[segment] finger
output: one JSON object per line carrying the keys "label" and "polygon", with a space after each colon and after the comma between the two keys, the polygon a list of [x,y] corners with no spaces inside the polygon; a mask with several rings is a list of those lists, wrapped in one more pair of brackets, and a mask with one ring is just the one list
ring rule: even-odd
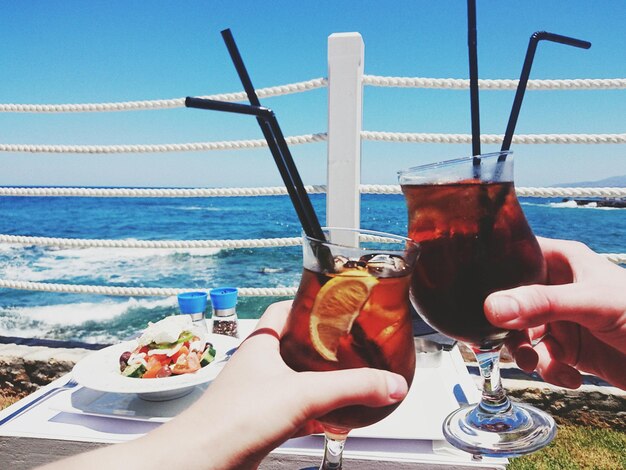
{"label": "finger", "polygon": [[574,389],[578,388],[582,383],[582,376],[576,369],[556,359],[561,355],[560,348],[550,336],[547,336],[534,347],[538,357],[538,363],[537,370],[544,380],[558,386]]}
{"label": "finger", "polygon": [[292,300],[287,300],[274,303],[267,307],[267,308],[257,324],[256,329],[267,328],[275,329],[281,333],[287,318],[293,302]]}
{"label": "finger", "polygon": [[556,285],[569,283],[573,282],[574,276],[568,255],[562,250],[567,247],[567,241],[544,239],[538,238],[547,267],[547,278],[545,284]]}
{"label": "finger", "polygon": [[538,362],[538,356],[532,345],[527,329],[526,331],[515,331],[510,334],[506,341],[507,348],[513,357],[518,366],[527,373],[533,372],[537,366]]}
{"label": "finger", "polygon": [[489,321],[497,326],[508,329],[521,329],[540,326],[549,322],[562,321],[571,321],[579,324],[593,331],[600,332],[604,335],[620,337],[617,330],[619,326],[619,319],[624,310],[620,302],[616,300],[616,293],[609,290],[605,293],[600,285],[589,287],[578,284],[568,284],[555,286],[534,285],[520,287],[491,294],[485,301],[485,313]]}
{"label": "finger", "polygon": [[315,420],[309,420],[290,437],[294,438],[301,437],[313,434],[319,433],[323,433],[324,431],[322,424]]}
{"label": "finger", "polygon": [[300,401],[305,405],[309,418],[315,418],[321,416],[335,409],[352,405],[363,405],[371,407],[378,407],[397,403],[403,399],[408,392],[408,386],[406,380],[400,375],[381,370],[368,368],[360,368],[326,372],[307,372],[299,374],[298,386],[300,393]]}
{"label": "finger", "polygon": [[240,348],[249,347],[247,345],[254,341],[255,344],[264,343],[275,349],[278,349],[279,342],[291,307],[292,301],[288,300],[274,303],[269,306],[257,323],[254,330],[242,343]]}

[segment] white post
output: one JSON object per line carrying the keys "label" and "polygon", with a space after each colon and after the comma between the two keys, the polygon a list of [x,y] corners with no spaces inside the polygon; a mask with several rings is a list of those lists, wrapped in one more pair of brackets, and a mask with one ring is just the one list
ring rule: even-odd
{"label": "white post", "polygon": [[[361,143],[363,88],[362,81],[364,66],[364,44],[360,33],[336,33],[329,36],[328,43],[328,140],[327,173],[327,206],[326,225],[332,227],[341,227],[360,228],[360,209]],[[340,239],[339,242],[355,245],[356,239]],[[334,237],[333,242],[337,241]]]}

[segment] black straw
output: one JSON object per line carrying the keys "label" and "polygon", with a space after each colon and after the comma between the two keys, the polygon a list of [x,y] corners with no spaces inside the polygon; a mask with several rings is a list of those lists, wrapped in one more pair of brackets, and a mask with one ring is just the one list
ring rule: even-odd
{"label": "black straw", "polygon": [[[309,198],[294,161],[274,113],[270,112],[268,116],[257,115],[257,121],[267,142],[301,223],[304,231],[308,236],[323,241],[325,237],[314,209]],[[260,108],[260,102],[233,37],[229,28],[221,32],[221,33],[241,82],[252,106]]]}
{"label": "black straw", "polygon": [[[535,54],[539,41],[545,40],[585,49],[592,47],[590,42],[560,35],[543,31],[539,31],[531,35],[524,62],[509,119],[501,147],[501,151],[505,152],[509,150],[512,142],[514,132],[521,108],[522,103],[530,74]],[[498,161],[501,162],[506,159],[506,152],[499,156]]]}
{"label": "black straw", "polygon": [[476,4],[475,0],[467,0],[468,12],[468,41],[469,63],[470,85],[471,119],[472,141],[473,164],[476,166],[480,164],[480,160],[477,156],[481,154],[480,131],[479,96],[478,81],[477,37],[476,14]]}

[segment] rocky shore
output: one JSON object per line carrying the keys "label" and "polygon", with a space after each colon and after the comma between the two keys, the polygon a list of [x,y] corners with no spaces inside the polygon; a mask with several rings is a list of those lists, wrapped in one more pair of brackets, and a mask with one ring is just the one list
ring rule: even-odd
{"label": "rocky shore", "polygon": [[0,345],[0,389],[5,396],[13,395],[18,396],[24,396],[32,392],[71,371],[76,362],[92,351],[75,348],[70,349],[60,348],[51,348],[36,346],[27,346],[11,344]]}

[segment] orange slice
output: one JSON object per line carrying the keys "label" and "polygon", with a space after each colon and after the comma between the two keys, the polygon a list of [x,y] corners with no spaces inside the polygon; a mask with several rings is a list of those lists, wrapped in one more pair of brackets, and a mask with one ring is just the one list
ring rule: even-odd
{"label": "orange slice", "polygon": [[329,280],[320,290],[316,298],[311,312],[310,323],[310,337],[315,350],[326,360],[337,362],[337,352],[340,338],[350,332],[354,321],[359,314],[361,309],[369,297],[371,290],[378,282],[376,278],[365,271],[349,270]]}

